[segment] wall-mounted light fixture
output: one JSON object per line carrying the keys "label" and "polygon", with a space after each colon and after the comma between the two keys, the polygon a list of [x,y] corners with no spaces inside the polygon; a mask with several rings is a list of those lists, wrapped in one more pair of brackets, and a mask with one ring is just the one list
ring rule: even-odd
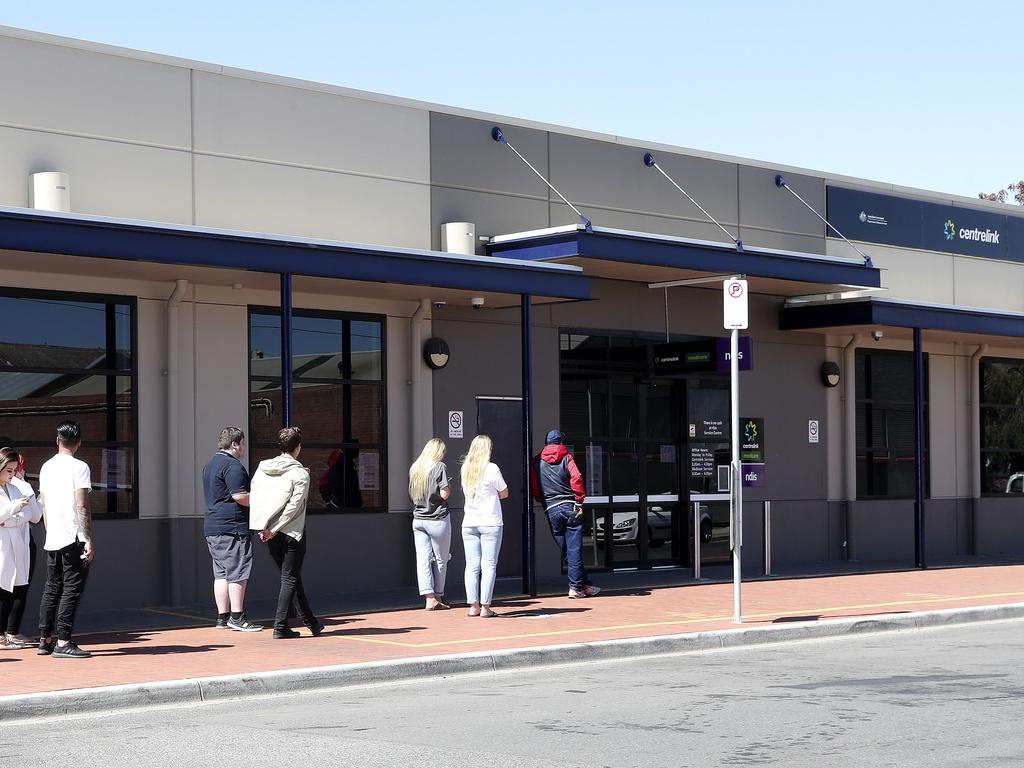
{"label": "wall-mounted light fixture", "polygon": [[427,366],[433,370],[438,370],[443,368],[449,363],[450,351],[449,346],[446,341],[439,337],[433,337],[424,342],[423,353],[424,360]]}
{"label": "wall-mounted light fixture", "polygon": [[840,366],[836,363],[831,361],[827,361],[821,364],[820,374],[822,382],[824,386],[830,388],[838,386],[841,378],[840,373]]}

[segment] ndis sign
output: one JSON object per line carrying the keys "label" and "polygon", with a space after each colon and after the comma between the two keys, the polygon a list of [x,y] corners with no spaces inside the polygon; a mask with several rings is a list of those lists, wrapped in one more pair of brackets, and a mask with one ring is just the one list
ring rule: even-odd
{"label": "ndis sign", "polygon": [[[731,340],[727,338],[719,338],[715,340],[716,352],[716,370],[720,372],[730,372],[731,356]],[[752,349],[751,336],[740,336],[738,355],[739,370],[743,371],[752,370]]]}

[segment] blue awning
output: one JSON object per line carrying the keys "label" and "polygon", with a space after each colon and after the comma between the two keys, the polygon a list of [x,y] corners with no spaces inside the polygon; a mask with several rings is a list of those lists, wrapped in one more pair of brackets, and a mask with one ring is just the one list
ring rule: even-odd
{"label": "blue awning", "polygon": [[590,299],[590,281],[577,266],[529,262],[520,259],[485,257],[277,235],[4,207],[0,207],[0,249],[191,266],[211,267],[361,281],[569,299]]}
{"label": "blue awning", "polygon": [[1024,313],[1011,312],[987,309],[923,303],[872,297],[783,307],[780,316],[780,330],[856,330],[865,326],[930,330],[966,334],[1011,337],[1024,337]]}
{"label": "blue awning", "polygon": [[591,232],[574,226],[494,237],[487,251],[493,255],[547,262],[564,262],[581,265],[589,276],[650,282],[704,277],[722,274],[742,274],[752,281],[751,290],[782,295],[795,295],[801,293],[825,293],[864,288],[880,288],[881,270],[864,265],[862,258],[845,258],[764,248],[746,247],[741,251],[732,244],[610,229],[595,228]]}

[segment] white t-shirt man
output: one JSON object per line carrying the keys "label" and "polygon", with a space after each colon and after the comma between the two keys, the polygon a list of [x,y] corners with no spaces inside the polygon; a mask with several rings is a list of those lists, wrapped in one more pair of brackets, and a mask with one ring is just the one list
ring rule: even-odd
{"label": "white t-shirt man", "polygon": [[41,466],[39,478],[40,491],[44,504],[46,534],[44,549],[48,551],[57,551],[70,545],[76,541],[85,541],[86,537],[81,529],[75,507],[76,491],[80,489],[91,490],[91,477],[89,465],[69,454],[58,453]]}
{"label": "white t-shirt man", "polygon": [[473,496],[466,499],[464,510],[463,527],[489,526],[503,526],[502,512],[499,494],[508,488],[497,465],[489,463],[486,468]]}

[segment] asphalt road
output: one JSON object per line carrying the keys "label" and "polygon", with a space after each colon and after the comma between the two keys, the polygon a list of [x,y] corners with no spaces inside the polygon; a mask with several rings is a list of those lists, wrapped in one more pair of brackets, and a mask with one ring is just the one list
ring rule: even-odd
{"label": "asphalt road", "polygon": [[65,765],[81,767],[150,766],[184,768],[195,766],[496,766],[793,766],[943,766],[1020,766],[1024,761],[1021,715],[1024,710],[1024,621],[1010,621],[623,661],[541,668],[534,672],[494,673],[184,708],[164,709],[0,726],[0,766]]}

